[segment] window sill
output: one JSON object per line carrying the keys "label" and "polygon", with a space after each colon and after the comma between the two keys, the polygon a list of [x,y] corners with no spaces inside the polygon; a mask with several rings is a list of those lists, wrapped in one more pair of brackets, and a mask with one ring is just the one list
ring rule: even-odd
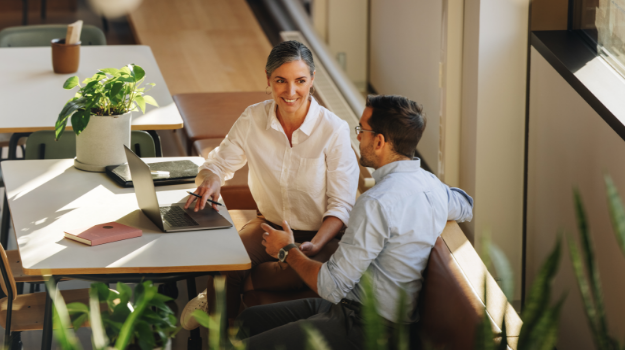
{"label": "window sill", "polygon": [[604,120],[621,138],[625,141],[625,105],[624,101],[625,91],[625,79],[591,49],[577,34],[566,31],[534,31],[531,35],[531,44],[572,87]]}

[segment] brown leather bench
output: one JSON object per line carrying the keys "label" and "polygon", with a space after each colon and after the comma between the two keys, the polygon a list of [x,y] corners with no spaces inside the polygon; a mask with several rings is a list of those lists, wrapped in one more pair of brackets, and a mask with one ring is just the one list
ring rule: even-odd
{"label": "brown leather bench", "polygon": [[248,106],[270,99],[272,97],[263,92],[227,92],[223,93],[193,93],[179,94],[172,97],[178,108],[184,123],[184,134],[186,151],[189,155],[193,154],[193,143],[198,140],[209,139],[223,139],[228,133],[233,124]]}
{"label": "brown leather bench", "polygon": [[[419,307],[420,321],[411,326],[411,336],[419,334],[421,339],[428,342],[432,349],[469,349],[473,347],[476,328],[481,321],[484,309],[483,294],[484,277],[487,281],[489,298],[486,309],[495,323],[491,324],[494,334],[500,333],[502,323],[505,319],[508,336],[509,347],[515,349],[522,323],[517,313],[505,299],[503,293],[493,278],[486,270],[480,258],[455,221],[450,221],[433,248],[424,275],[424,284],[419,297]],[[312,290],[305,288],[298,291],[289,292],[264,290],[256,290],[246,291],[242,296],[245,307],[318,296]],[[262,270],[254,269],[250,278],[261,280],[270,276],[261,276]],[[414,342],[411,348],[420,348]]]}

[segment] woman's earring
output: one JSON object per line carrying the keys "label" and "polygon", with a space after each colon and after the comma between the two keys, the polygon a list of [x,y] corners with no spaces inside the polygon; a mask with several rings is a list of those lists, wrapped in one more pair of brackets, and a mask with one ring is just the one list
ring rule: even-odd
{"label": "woman's earring", "polygon": [[271,91],[268,91],[269,86],[267,86],[266,89],[266,93],[267,95],[271,95]]}

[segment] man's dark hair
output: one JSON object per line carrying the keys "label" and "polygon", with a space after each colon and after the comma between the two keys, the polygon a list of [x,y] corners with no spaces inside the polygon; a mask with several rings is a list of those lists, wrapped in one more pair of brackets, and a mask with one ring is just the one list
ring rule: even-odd
{"label": "man's dark hair", "polygon": [[368,95],[366,103],[366,107],[372,108],[372,115],[368,122],[372,129],[377,134],[382,134],[385,138],[386,142],[391,142],[394,152],[405,157],[413,158],[418,143],[426,126],[426,119],[423,113],[423,108],[413,101],[401,96],[393,95]]}

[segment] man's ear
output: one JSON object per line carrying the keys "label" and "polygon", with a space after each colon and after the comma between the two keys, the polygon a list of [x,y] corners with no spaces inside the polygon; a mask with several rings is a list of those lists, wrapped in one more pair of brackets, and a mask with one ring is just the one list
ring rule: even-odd
{"label": "man's ear", "polygon": [[374,142],[374,145],[376,150],[380,150],[384,148],[385,144],[386,144],[384,136],[381,134],[376,134]]}

